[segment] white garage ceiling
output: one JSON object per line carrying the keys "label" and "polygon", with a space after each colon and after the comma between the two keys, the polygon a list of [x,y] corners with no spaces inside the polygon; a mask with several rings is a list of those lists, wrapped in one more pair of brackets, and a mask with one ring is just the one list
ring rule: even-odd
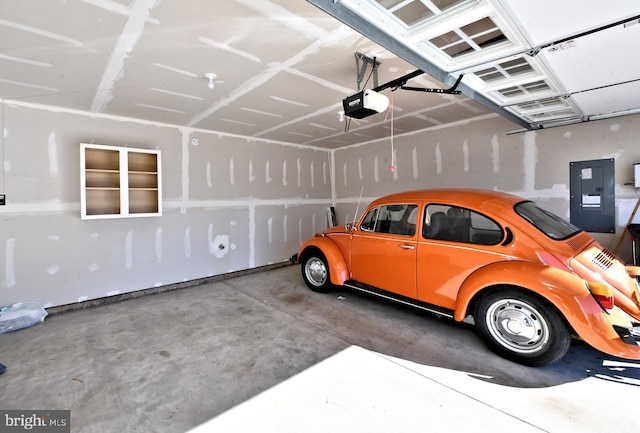
{"label": "white garage ceiling", "polygon": [[[605,7],[597,0],[534,1],[516,0],[250,0],[3,0],[0,4],[0,97],[8,103],[39,104],[288,142],[334,148],[390,135],[392,113],[383,113],[350,122],[341,120],[342,100],[358,88],[356,52],[379,62],[378,79],[381,85],[418,69],[428,72],[411,79],[406,85],[422,88],[447,88],[463,75],[460,95],[383,90],[392,100],[393,132],[400,133],[461,121],[496,112],[514,121],[514,128],[534,129],[634,113],[640,110],[640,61],[637,54],[640,43],[640,4],[635,0],[617,0],[614,7]],[[368,69],[360,85],[367,88],[376,87]],[[208,89],[207,73],[216,73],[215,89]]]}

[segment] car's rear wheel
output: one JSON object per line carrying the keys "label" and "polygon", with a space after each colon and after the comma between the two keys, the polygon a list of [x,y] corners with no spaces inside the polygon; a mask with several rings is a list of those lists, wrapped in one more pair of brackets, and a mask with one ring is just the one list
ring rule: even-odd
{"label": "car's rear wheel", "polygon": [[506,358],[525,365],[534,366],[541,366],[548,365],[557,361],[565,355],[571,345],[571,335],[567,326],[561,316],[545,301],[523,291],[509,289],[490,292],[482,297],[476,305],[474,316],[477,332],[494,352]]}
{"label": "car's rear wheel", "polygon": [[328,264],[326,259],[322,253],[316,251],[303,255],[301,262],[301,268],[302,276],[305,282],[310,289],[317,292],[325,293],[331,290],[332,285],[330,281],[330,276]]}

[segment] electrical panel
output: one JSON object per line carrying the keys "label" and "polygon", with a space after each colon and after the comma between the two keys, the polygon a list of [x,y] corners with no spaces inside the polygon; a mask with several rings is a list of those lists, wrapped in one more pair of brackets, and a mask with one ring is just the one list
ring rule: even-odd
{"label": "electrical panel", "polygon": [[607,233],[615,233],[615,190],[614,159],[609,159],[574,162],[570,162],[570,220],[572,224],[588,232]]}

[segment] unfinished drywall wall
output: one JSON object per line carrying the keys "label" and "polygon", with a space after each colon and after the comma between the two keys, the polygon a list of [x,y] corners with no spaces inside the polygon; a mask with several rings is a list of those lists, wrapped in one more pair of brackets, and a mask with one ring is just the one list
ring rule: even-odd
{"label": "unfinished drywall wall", "polygon": [[[331,205],[330,151],[170,126],[21,103],[4,102],[3,164],[7,205],[0,207],[0,306],[34,299],[48,306],[64,305],[286,261],[299,247],[301,240],[326,227],[326,208]],[[162,154],[163,216],[157,217],[80,220],[80,146],[82,142],[160,150]]]}
{"label": "unfinished drywall wall", "polygon": [[[426,129],[418,133],[400,135],[387,139],[341,149],[335,151],[337,219],[342,223],[353,220],[357,207],[360,214],[372,198],[404,190],[441,187],[485,188],[513,193],[535,201],[551,211],[569,219],[569,164],[573,161],[614,158],[618,228],[615,234],[593,234],[596,238],[613,250],[622,234],[638,196],[634,187],[627,184],[633,181],[633,164],[640,161],[640,148],[637,144],[637,138],[640,134],[640,116],[631,116],[550,129],[507,135],[507,131],[516,129],[515,125],[500,117],[494,115],[447,127]],[[631,261],[630,242],[624,242],[618,251],[626,260]],[[361,192],[363,197],[358,207]]]}

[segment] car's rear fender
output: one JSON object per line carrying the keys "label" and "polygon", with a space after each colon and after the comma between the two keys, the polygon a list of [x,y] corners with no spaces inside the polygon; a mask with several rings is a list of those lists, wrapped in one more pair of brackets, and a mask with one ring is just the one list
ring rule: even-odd
{"label": "car's rear fender", "polygon": [[609,315],[605,312],[588,290],[584,280],[574,274],[555,268],[529,262],[512,261],[492,264],[478,270],[468,277],[460,288],[454,313],[454,319],[460,321],[473,312],[474,303],[486,290],[495,290],[506,286],[520,288],[537,294],[551,303],[564,318],[566,322],[579,337],[595,348],[609,354],[632,359],[640,359],[640,346],[626,344],[614,329],[614,325],[628,327],[632,325],[627,316],[616,306]]}
{"label": "car's rear fender", "polygon": [[316,236],[306,241],[301,247],[298,256],[298,261],[301,263],[305,255],[319,251],[326,258],[329,269],[329,273],[332,284],[337,285],[342,285],[345,281],[349,279],[349,272],[347,263],[338,246],[330,238],[323,236]]}
{"label": "car's rear fender", "polygon": [[[454,314],[454,319],[461,322],[467,315],[472,314],[475,303],[485,291],[507,286],[520,288],[537,294],[550,302],[576,331],[584,327],[585,319],[584,304],[577,299],[584,297],[593,298],[582,279],[566,271],[536,263],[519,261],[507,261],[488,265],[475,271],[464,281],[458,293]],[[601,307],[593,300],[594,311],[587,312],[591,314],[599,314],[604,313]]]}

